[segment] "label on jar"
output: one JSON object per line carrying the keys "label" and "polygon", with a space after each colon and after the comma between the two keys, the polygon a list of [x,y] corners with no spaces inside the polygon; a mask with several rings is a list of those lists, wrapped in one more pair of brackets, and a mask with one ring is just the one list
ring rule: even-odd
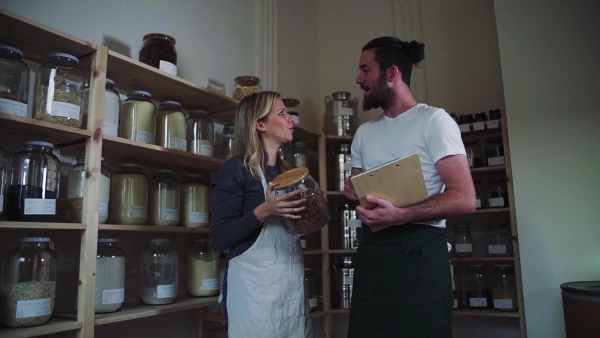
{"label": "label on jar", "polygon": [[507,253],[507,249],[506,245],[488,245],[488,253],[491,254],[497,254],[506,255]]}
{"label": "label on jar", "polygon": [[470,132],[470,124],[460,124],[458,125],[461,132],[461,133]]}
{"label": "label on jar", "polygon": [[118,134],[118,127],[116,124],[112,123],[104,122],[102,126],[103,133],[104,135],[117,136]]}
{"label": "label on jar", "polygon": [[338,108],[339,115],[344,116],[353,116],[354,114],[354,109],[345,107],[342,107]]}
{"label": "label on jar", "polygon": [[453,301],[453,309],[458,309],[458,301],[459,300],[455,299]]}
{"label": "label on jar", "polygon": [[493,301],[495,310],[496,309],[512,309],[514,308],[513,304],[512,299],[494,299]]}
{"label": "label on jar", "polygon": [[490,198],[488,201],[489,206],[490,208],[497,207],[504,207],[504,199],[503,197],[499,197],[497,198]]}
{"label": "label on jar", "polygon": [[6,113],[12,115],[23,117],[27,117],[27,104],[7,99],[0,98],[0,112]]}
{"label": "label on jar", "polygon": [[301,239],[300,241],[302,249],[306,249],[306,241],[305,239]]}
{"label": "label on jar", "polygon": [[185,139],[184,139],[172,137],[171,136],[169,144],[169,148],[174,149],[185,151],[187,151],[187,143]]}
{"label": "label on jar", "polygon": [[487,302],[487,298],[469,298],[469,305],[472,307],[486,307],[488,306]]}
{"label": "label on jar", "polygon": [[360,219],[347,219],[346,221],[346,225],[349,227],[362,227],[362,223]]}
{"label": "label on jar", "polygon": [[208,213],[206,212],[190,212],[189,222],[192,223],[207,223],[208,221]]}
{"label": "label on jar", "polygon": [[157,298],[172,298],[176,296],[176,289],[175,284],[170,284],[168,285],[157,285]]}
{"label": "label on jar", "polygon": [[160,60],[159,63],[159,69],[163,71],[172,75],[177,76],[177,66],[174,64],[170,62],[162,60]]}
{"label": "label on jar", "polygon": [[346,171],[350,171],[352,170],[352,166],[350,162],[345,162],[343,165],[343,170]]}
{"label": "label on jar", "polygon": [[481,202],[481,200],[480,199],[476,199],[476,208],[478,209],[482,207]]}
{"label": "label on jar", "polygon": [[317,298],[309,298],[309,307],[312,308],[316,307],[318,304]]}
{"label": "label on jar", "polygon": [[353,276],[343,276],[343,284],[348,285],[352,285],[353,283]]}
{"label": "label on jar", "polygon": [[488,166],[496,166],[503,165],[505,164],[505,160],[504,156],[500,156],[498,157],[489,157],[488,160]]}
{"label": "label on jar", "polygon": [[56,199],[42,199],[24,198],[24,214],[29,215],[54,215],[56,211]]}
{"label": "label on jar", "polygon": [[499,124],[498,120],[487,121],[487,129],[495,129],[499,128]]}
{"label": "label on jar", "polygon": [[138,130],[136,134],[135,140],[141,142],[149,144],[154,144],[155,142],[155,133]]}
{"label": "label on jar", "polygon": [[161,212],[161,217],[160,215],[161,220],[166,221],[175,221],[179,220],[179,210],[177,209],[163,209]]}
{"label": "label on jar", "polygon": [[219,288],[219,279],[217,278],[213,278],[209,279],[203,279],[202,281],[201,290],[211,291],[212,290],[218,290]]}
{"label": "label on jar", "polygon": [[212,157],[214,153],[214,147],[210,145],[205,145],[201,144],[200,147],[200,155],[208,156]]}
{"label": "label on jar", "polygon": [[473,168],[474,166],[474,159],[472,157],[468,157],[468,164],[470,168]]}
{"label": "label on jar", "polygon": [[53,101],[49,114],[55,116],[63,117],[76,120],[80,120],[80,106],[74,104],[58,101]]}
{"label": "label on jar", "polygon": [[468,244],[455,244],[455,252],[460,253],[468,253],[472,252],[472,244],[470,243],[466,243]]}
{"label": "label on jar", "polygon": [[99,216],[108,216],[108,203],[104,203],[100,202],[98,205],[98,212]]}
{"label": "label on jar", "polygon": [[1,193],[0,195],[0,213],[3,212],[3,206],[4,202],[3,204],[4,197]]}
{"label": "label on jar", "polygon": [[132,205],[134,206],[130,206],[129,211],[128,209],[127,217],[132,218],[146,218],[147,216],[147,208],[143,206],[138,206]]}
{"label": "label on jar", "polygon": [[17,301],[16,308],[16,318],[28,318],[32,317],[45,316],[51,314],[51,308],[52,298],[45,298],[43,299],[27,300]]}
{"label": "label on jar", "polygon": [[485,122],[474,122],[473,125],[473,131],[485,130]]}
{"label": "label on jar", "polygon": [[102,290],[102,299],[101,304],[108,304],[123,303],[124,301],[124,296],[125,290],[124,288],[120,288],[118,289],[110,289]]}

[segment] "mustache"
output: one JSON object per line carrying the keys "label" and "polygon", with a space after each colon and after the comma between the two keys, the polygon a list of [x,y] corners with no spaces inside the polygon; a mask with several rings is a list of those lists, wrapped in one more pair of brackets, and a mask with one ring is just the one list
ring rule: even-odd
{"label": "mustache", "polygon": [[366,91],[367,91],[371,88],[370,87],[366,86],[361,86],[363,85],[360,86],[361,90]]}

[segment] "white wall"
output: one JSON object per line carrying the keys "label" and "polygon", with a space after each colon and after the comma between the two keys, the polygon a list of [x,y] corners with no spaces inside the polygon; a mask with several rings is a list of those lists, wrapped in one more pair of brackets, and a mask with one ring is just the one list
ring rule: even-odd
{"label": "white wall", "polygon": [[596,0],[558,1],[534,0],[495,0],[496,15],[511,149],[515,197],[521,254],[528,337],[565,337],[560,290],[560,283],[581,280],[600,280],[600,208],[600,140],[598,129],[600,122],[600,66],[600,42],[597,35],[600,30],[600,7]]}

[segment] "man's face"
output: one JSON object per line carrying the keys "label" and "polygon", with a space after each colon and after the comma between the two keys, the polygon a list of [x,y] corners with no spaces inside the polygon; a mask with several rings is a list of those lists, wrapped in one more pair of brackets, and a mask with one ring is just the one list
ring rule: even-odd
{"label": "man's face", "polygon": [[359,74],[356,80],[356,82],[364,92],[363,106],[363,110],[367,111],[371,109],[383,108],[384,110],[393,104],[395,97],[393,90],[389,87],[385,77],[385,73],[380,73],[379,66],[375,59],[375,49],[370,49],[361,53],[359,64]]}

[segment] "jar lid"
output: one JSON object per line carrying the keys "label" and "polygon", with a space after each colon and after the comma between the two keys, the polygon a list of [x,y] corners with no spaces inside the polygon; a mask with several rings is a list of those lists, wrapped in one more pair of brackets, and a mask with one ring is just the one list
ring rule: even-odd
{"label": "jar lid", "polygon": [[209,117],[209,113],[207,111],[203,110],[191,110],[193,111],[189,111],[189,113],[188,113],[190,117],[196,117],[207,118]]}
{"label": "jar lid", "polygon": [[151,239],[147,241],[150,244],[169,244],[171,243],[171,239],[163,238],[159,239]]}
{"label": "jar lid", "polygon": [[302,141],[293,141],[292,144],[293,147],[306,147],[306,142]]}
{"label": "jar lid", "polygon": [[346,91],[340,91],[332,93],[333,99],[342,100],[349,99],[350,97],[350,92]]}
{"label": "jar lid", "polygon": [[115,82],[111,79],[107,78],[105,79],[105,83],[107,83],[113,86],[114,86]]}
{"label": "jar lid", "polygon": [[205,182],[205,178],[204,175],[200,174],[188,174],[184,176],[184,180],[203,180],[201,181]]}
{"label": "jar lid", "polygon": [[64,53],[52,53],[48,55],[48,60],[56,58],[66,58],[76,62],[79,63],[79,59],[76,57],[72,55]]}
{"label": "jar lid", "polygon": [[235,78],[235,82],[240,85],[243,86],[255,86],[259,84],[260,83],[260,79],[258,77],[249,75],[245,75],[243,76],[239,76]]}
{"label": "jar lid", "polygon": [[14,47],[6,45],[0,45],[0,50],[5,50],[16,53],[17,54],[21,57],[23,56],[23,53],[18,49]]}
{"label": "jar lid", "polygon": [[292,98],[284,98],[282,100],[286,108],[292,107],[296,107],[300,102],[298,99]]}
{"label": "jar lid", "polygon": [[150,39],[160,39],[167,40],[173,43],[174,44],[176,44],[176,39],[173,37],[169,35],[161,33],[149,33],[145,35],[144,34],[143,40]]}
{"label": "jar lid", "polygon": [[226,133],[233,133],[234,131],[234,125],[232,124],[228,124],[224,125],[224,127],[223,132]]}
{"label": "jar lid", "polygon": [[289,110],[287,111],[289,115],[299,116],[299,112],[291,110]]}
{"label": "jar lid", "polygon": [[24,238],[19,238],[14,241],[18,242],[50,242],[51,239],[48,237],[22,237]]}
{"label": "jar lid", "polygon": [[42,141],[26,141],[21,144],[22,146],[25,145],[34,145],[43,146],[47,147],[54,148],[54,145],[51,143],[46,142]]}
{"label": "jar lid", "polygon": [[304,167],[298,167],[289,170],[279,175],[273,179],[274,182],[278,182],[278,185],[274,187],[277,190],[283,189],[295,184],[306,177],[309,172],[308,168]]}
{"label": "jar lid", "polygon": [[212,242],[211,239],[194,239],[194,241],[192,242],[197,243],[210,243]]}
{"label": "jar lid", "polygon": [[513,266],[510,264],[495,264],[494,267],[501,268],[509,268]]}
{"label": "jar lid", "polygon": [[560,286],[561,289],[565,291],[572,292],[577,294],[595,296],[600,296],[600,281],[572,281],[574,282],[562,283]]}
{"label": "jar lid", "polygon": [[120,241],[116,238],[99,238],[98,241],[98,243],[117,243]]}
{"label": "jar lid", "polygon": [[181,107],[181,103],[176,101],[164,101],[159,104],[160,107],[167,106],[174,106]]}
{"label": "jar lid", "polygon": [[130,163],[124,163],[126,164],[122,164],[118,165],[118,170],[124,169],[127,168],[132,168],[141,169],[141,165]]}
{"label": "jar lid", "polygon": [[139,96],[151,98],[151,94],[148,92],[140,90],[136,90],[129,92],[127,95],[128,98],[131,97]]}

